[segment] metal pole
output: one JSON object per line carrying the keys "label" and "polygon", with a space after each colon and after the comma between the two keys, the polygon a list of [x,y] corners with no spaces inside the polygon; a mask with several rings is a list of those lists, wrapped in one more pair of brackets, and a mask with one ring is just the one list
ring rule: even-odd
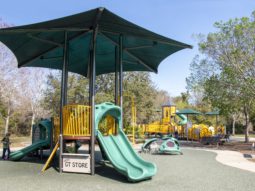
{"label": "metal pole", "polygon": [[69,53],[68,50],[68,34],[69,33],[65,32],[64,50],[63,61],[62,71],[61,86],[61,96],[60,113],[60,138],[59,136],[60,146],[59,163],[59,172],[62,173],[62,169],[63,165],[62,163],[63,145],[63,115],[62,117],[63,106],[66,105],[67,101],[67,90],[68,72],[68,68],[67,70],[68,62]]}
{"label": "metal pole", "polygon": [[119,81],[118,76],[118,48],[116,45],[115,50],[115,105],[119,105],[118,94],[118,90],[119,86],[118,81],[119,83],[118,79]]}
{"label": "metal pole", "polygon": [[[118,91],[119,87],[118,68],[118,48],[119,47],[115,46],[115,105],[119,105],[119,100]],[[118,122],[116,118],[115,120],[115,124],[114,133],[117,134]]]}
{"label": "metal pole", "polygon": [[53,121],[53,116],[51,119],[51,126],[52,128],[50,130],[50,153],[53,151],[54,147],[54,140],[53,135],[54,137],[53,133],[54,135],[54,129],[55,129]]}
{"label": "metal pole", "polygon": [[91,175],[95,175],[95,90],[96,70],[96,39],[98,31],[98,23],[101,17],[104,10],[104,8],[99,8],[96,16],[95,21],[93,25],[93,29],[92,38],[90,49],[90,69],[89,73],[90,87],[89,97],[90,101],[91,113],[90,119],[91,123],[91,128],[90,153],[91,151],[90,155],[91,171]]}
{"label": "metal pole", "polygon": [[122,61],[123,45],[123,40],[122,35],[120,35],[119,40],[119,58],[118,56],[119,62],[119,105],[121,109],[122,123],[120,125],[122,126],[119,128],[123,128],[123,65]]}
{"label": "metal pole", "polygon": [[134,99],[132,95],[131,97],[131,103],[132,107],[131,111],[132,115],[132,124],[133,136],[133,140],[132,141],[134,146],[135,142],[135,108]]}
{"label": "metal pole", "polygon": [[93,31],[92,48],[91,46],[90,55],[90,92],[90,96],[91,116],[91,142],[90,146],[91,156],[91,175],[94,175],[95,173],[95,87],[96,69],[96,63],[95,59],[96,49],[96,42],[97,30],[97,26]]}
{"label": "metal pole", "polygon": [[188,116],[187,114],[187,119],[186,130],[187,142],[189,140],[188,135],[188,127],[189,123]]}

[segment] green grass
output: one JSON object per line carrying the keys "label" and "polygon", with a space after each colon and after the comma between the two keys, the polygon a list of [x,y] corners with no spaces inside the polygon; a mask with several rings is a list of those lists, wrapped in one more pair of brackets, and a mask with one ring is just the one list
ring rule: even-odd
{"label": "green grass", "polygon": [[[24,143],[31,142],[31,140],[32,142],[31,137],[27,136],[19,136],[11,135],[10,138],[11,143],[11,147],[17,147],[24,146],[23,142]],[[4,139],[2,138],[4,137],[0,137],[0,140]],[[2,148],[2,144],[0,144],[0,148]]]}
{"label": "green grass", "polygon": [[[243,134],[235,134],[236,137],[245,137],[245,135]],[[255,138],[255,134],[250,134],[249,137]]]}

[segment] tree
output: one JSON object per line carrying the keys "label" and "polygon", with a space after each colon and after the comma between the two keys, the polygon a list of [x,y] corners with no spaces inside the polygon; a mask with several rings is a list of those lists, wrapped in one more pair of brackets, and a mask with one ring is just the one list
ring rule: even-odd
{"label": "tree", "polygon": [[173,102],[179,110],[182,109],[190,107],[189,100],[189,93],[186,92],[182,92],[180,96],[177,96],[172,98]]}
{"label": "tree", "polygon": [[43,95],[43,99],[40,104],[44,109],[48,111],[50,116],[55,117],[55,116],[59,116],[60,103],[61,83],[61,76],[59,72],[52,72],[54,73],[50,73],[47,77],[46,88],[43,92],[44,96]]}
{"label": "tree", "polygon": [[[4,132],[7,133],[10,129],[10,127],[14,127],[15,134],[18,132],[19,127],[25,129],[19,132],[31,132],[32,126],[37,118],[35,117],[43,116],[43,112],[38,104],[41,98],[42,87],[44,87],[43,76],[44,71],[42,69],[28,68],[17,69],[17,62],[15,57],[9,49],[4,45],[0,42],[0,73],[1,71],[0,80],[0,126],[4,126]],[[0,19],[0,28],[8,27],[12,26],[7,24]],[[30,131],[27,131],[28,125],[31,119],[31,127]]]}
{"label": "tree", "polygon": [[[155,114],[157,107],[155,103],[155,99],[158,92],[157,91],[155,86],[152,81],[149,73],[147,72],[126,72],[124,76],[124,84],[123,82],[124,96],[125,94],[129,95],[134,96],[136,108],[137,110],[137,123],[148,123],[155,120],[157,117]],[[131,100],[126,98],[127,99],[124,99],[123,107],[124,111],[124,118],[127,124],[131,121]]]}
{"label": "tree", "polygon": [[[157,93],[156,87],[155,87],[150,78],[149,73],[145,72],[125,72],[123,82],[123,93],[124,97],[123,98],[124,124],[129,125],[131,121],[131,101],[130,96],[133,96],[136,105],[137,111],[137,123],[146,123],[150,121],[155,120],[156,116],[154,115],[156,106],[155,105],[155,100]],[[68,83],[68,103],[88,104],[89,88],[89,84],[88,79],[82,76],[75,74],[69,74]],[[60,73],[50,74],[48,77],[47,87],[44,92],[45,97],[43,103],[44,107],[49,110],[52,115],[59,115],[60,89]],[[107,101],[114,102],[115,77],[114,74],[105,74],[97,76],[96,81],[96,93],[95,100],[97,104]]]}
{"label": "tree", "polygon": [[1,51],[0,58],[0,69],[1,73],[0,78],[0,85],[1,83],[0,90],[0,99],[2,104],[1,117],[4,119],[5,123],[4,133],[6,134],[8,132],[9,128],[9,124],[11,115],[14,113],[14,108],[19,104],[16,100],[17,92],[17,87],[19,83],[18,79],[16,78],[18,74],[18,70],[14,67],[16,63],[13,56],[10,51],[8,51],[6,47],[1,44],[0,45],[0,53]]}
{"label": "tree", "polygon": [[42,118],[46,118],[46,117],[48,113],[43,108],[40,104],[42,99],[43,99],[43,91],[45,88],[46,79],[47,75],[48,74],[47,69],[37,68],[21,68],[23,69],[19,69],[19,76],[20,85],[18,86],[20,98],[22,101],[22,105],[18,108],[24,112],[25,110],[27,114],[27,117],[31,118],[30,132],[30,136],[32,136],[32,132],[33,126],[35,123],[37,119]]}
{"label": "tree", "polygon": [[[251,122],[250,117],[253,111],[254,104],[255,88],[255,41],[255,13],[253,13],[250,19],[245,17],[238,19],[231,19],[226,22],[216,22],[214,26],[219,30],[213,33],[209,33],[206,38],[201,38],[199,44],[199,50],[205,57],[205,59],[199,60],[196,66],[191,67],[197,72],[191,74],[190,81],[194,82],[194,84],[200,84],[205,92],[203,93],[205,98],[210,101],[213,106],[221,109],[221,112],[230,115],[234,115],[239,112],[242,112],[245,117],[245,142],[249,141],[248,137],[249,127]],[[208,72],[202,70],[207,67]],[[201,72],[198,68],[202,68]],[[196,79],[201,79],[197,81]]]}

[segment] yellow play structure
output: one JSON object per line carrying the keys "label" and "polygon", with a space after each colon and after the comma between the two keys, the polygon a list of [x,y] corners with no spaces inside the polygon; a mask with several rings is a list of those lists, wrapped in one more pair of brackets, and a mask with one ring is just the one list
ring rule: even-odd
{"label": "yellow play structure", "polygon": [[91,135],[90,120],[90,106],[82,105],[78,105],[74,104],[72,105],[65,105],[63,108],[63,135],[66,136],[78,137],[83,136],[89,136]]}
{"label": "yellow play structure", "polygon": [[[85,105],[71,104],[69,105],[65,105],[63,108],[63,136],[69,138],[73,138],[73,139],[81,137],[86,137],[90,136],[91,131],[90,124],[90,107]],[[54,117],[53,119],[54,133],[54,142],[56,143],[59,137],[60,124],[60,120],[59,117]]]}
{"label": "yellow play structure", "polygon": [[[68,140],[76,140],[80,139],[87,138],[91,135],[90,108],[89,106],[75,104],[71,104],[63,107],[63,137]],[[161,120],[148,124],[142,124],[138,125],[138,129],[140,129],[143,134],[174,134],[177,130],[179,137],[186,137],[187,133],[186,130],[188,121],[186,116],[181,114],[176,114],[176,105],[166,104],[162,106],[162,116]],[[219,134],[224,134],[225,130],[224,126],[212,127],[205,124],[195,124],[190,128],[188,128],[188,140],[199,140],[203,137],[210,137]],[[117,133],[116,132],[116,125],[115,120],[112,116],[106,115],[99,125],[99,129],[105,136]],[[135,143],[135,127],[137,126],[136,119],[136,108],[133,96],[130,96],[131,100],[131,124],[133,128],[132,135],[132,142]],[[57,144],[59,136],[59,117],[54,117],[53,121],[54,127],[54,143]]]}
{"label": "yellow play structure", "polygon": [[215,127],[209,126],[205,124],[195,124],[190,128],[188,128],[188,133],[187,130],[187,126],[188,120],[186,116],[185,115],[176,113],[176,105],[167,104],[162,106],[162,116],[161,120],[148,124],[139,125],[139,128],[142,128],[143,133],[146,134],[174,134],[177,130],[179,137],[185,137],[189,139],[190,140],[195,140],[199,141],[201,138],[205,137],[209,137],[217,135],[221,135],[225,133],[225,127],[223,126],[218,126],[216,125]]}
{"label": "yellow play structure", "polygon": [[[91,111],[91,107],[86,105],[70,104],[69,105],[65,105],[63,108],[63,139],[65,140],[76,141],[74,140],[86,141],[90,140],[91,132],[91,123],[90,119]],[[54,129],[53,134],[53,139],[55,146],[51,153],[42,170],[43,173],[47,168],[51,162],[56,152],[60,145],[59,143],[60,125],[60,118],[58,117],[54,117],[52,121],[53,121],[53,125]],[[103,135],[107,135],[116,134],[116,127],[115,120],[112,116],[108,115],[106,115],[102,120],[99,125],[99,128]]]}
{"label": "yellow play structure", "polygon": [[[162,106],[162,116],[161,120],[153,122],[154,123],[143,125],[141,125],[140,128],[142,128],[144,133],[151,134],[158,134],[156,133],[165,134],[174,134],[175,131],[177,131],[180,136],[183,136],[184,134],[184,125],[186,124],[186,120],[185,116],[176,114],[176,106],[174,105],[167,104]],[[178,116],[178,120],[177,118]]]}
{"label": "yellow play structure", "polygon": [[199,140],[203,137],[211,137],[217,135],[221,135],[225,134],[225,127],[221,125],[216,127],[211,127],[213,126],[208,127],[208,125],[202,124],[196,124],[191,127],[193,128],[189,128],[188,131],[188,139],[193,140]]}
{"label": "yellow play structure", "polygon": [[[84,105],[72,104],[68,104],[70,105],[65,105],[63,108],[63,136],[65,139],[72,140],[79,140],[85,138],[85,139],[90,137],[91,136],[90,111],[91,111],[89,106]],[[98,128],[103,134],[105,136],[116,134],[117,124],[112,116],[108,115],[106,115],[101,121]],[[135,143],[135,139],[134,138],[135,134],[136,120],[136,108],[134,100],[134,96],[129,95],[125,94],[124,96],[130,97],[131,101],[131,124],[133,128],[132,135],[132,142]],[[53,135],[54,133],[54,141],[55,145],[58,142],[60,125],[59,117],[54,117],[53,120],[54,130]]]}
{"label": "yellow play structure", "polygon": [[[90,115],[91,115],[90,111],[91,111],[89,106],[83,105],[74,104],[70,104],[63,107],[63,135],[65,138],[74,140],[79,139],[83,137],[89,137],[91,134],[91,128]],[[112,116],[108,115],[106,115],[102,120],[99,125],[100,130],[105,136],[109,135],[114,134],[116,133],[115,120]],[[59,128],[60,126],[59,117],[55,117],[53,118],[54,130],[54,142],[56,143],[58,139],[59,135]]]}

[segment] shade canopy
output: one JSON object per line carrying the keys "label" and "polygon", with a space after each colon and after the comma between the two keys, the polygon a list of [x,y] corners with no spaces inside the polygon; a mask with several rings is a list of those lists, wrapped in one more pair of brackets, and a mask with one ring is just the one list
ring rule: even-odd
{"label": "shade canopy", "polygon": [[192,109],[183,109],[181,110],[176,112],[176,114],[180,114],[191,115],[199,115],[202,113],[197,111],[196,111]]}
{"label": "shade canopy", "polygon": [[219,111],[209,111],[211,112],[206,112],[205,115],[219,115]]}
{"label": "shade canopy", "polygon": [[18,63],[18,67],[30,66],[35,67],[40,67],[56,69],[62,69],[63,59],[63,52],[65,32],[68,32],[69,52],[69,58],[68,71],[80,74],[86,76],[88,75],[88,68],[89,58],[93,34],[93,29],[97,28],[96,45],[96,75],[115,72],[116,49],[119,45],[120,36],[122,36],[123,48],[123,71],[149,71],[157,73],[158,66],[163,59],[176,52],[185,48],[192,48],[191,46],[165,37],[152,32],[134,24],[116,15],[104,8],[98,8],[85,12],[49,21],[23,26],[0,29],[0,40],[13,52],[17,59]]}

